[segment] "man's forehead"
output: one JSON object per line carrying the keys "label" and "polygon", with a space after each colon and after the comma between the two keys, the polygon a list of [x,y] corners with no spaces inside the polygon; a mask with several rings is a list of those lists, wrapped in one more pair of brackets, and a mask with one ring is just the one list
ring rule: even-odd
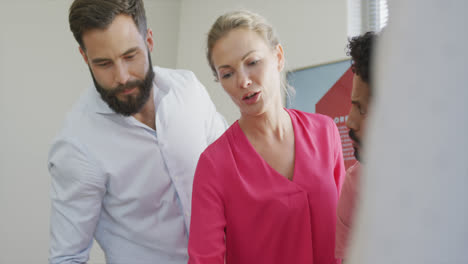
{"label": "man's forehead", "polygon": [[118,15],[108,27],[104,29],[92,29],[83,33],[83,43],[89,56],[96,53],[105,53],[109,52],[118,53],[122,53],[131,48],[136,46],[140,46],[144,45],[144,40],[137,28],[131,17],[123,15]]}
{"label": "man's forehead", "polygon": [[353,83],[351,97],[353,99],[364,99],[368,98],[369,92],[369,87],[368,83],[364,82],[360,77],[360,76],[355,74],[353,78]]}

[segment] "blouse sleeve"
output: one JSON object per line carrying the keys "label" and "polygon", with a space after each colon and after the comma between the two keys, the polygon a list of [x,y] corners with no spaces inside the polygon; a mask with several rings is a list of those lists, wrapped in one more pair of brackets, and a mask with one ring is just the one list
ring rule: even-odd
{"label": "blouse sleeve", "polygon": [[199,160],[195,174],[194,179],[192,201],[192,210],[188,249],[189,259],[188,264],[223,264],[225,259],[225,253],[226,249],[225,242],[225,234],[226,220],[224,210],[224,205],[221,178],[221,173],[217,173],[216,164],[207,155],[202,154]]}
{"label": "blouse sleeve", "polygon": [[341,137],[337,127],[333,120],[330,120],[333,131],[332,136],[333,134],[333,138],[331,140],[333,144],[334,152],[334,168],[333,173],[338,195],[340,194],[343,182],[344,181],[346,172],[344,162],[343,156],[342,149]]}

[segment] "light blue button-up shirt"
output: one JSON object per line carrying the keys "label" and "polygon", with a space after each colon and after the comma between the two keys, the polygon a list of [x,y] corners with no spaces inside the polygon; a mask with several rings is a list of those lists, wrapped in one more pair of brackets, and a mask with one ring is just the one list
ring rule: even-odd
{"label": "light blue button-up shirt", "polygon": [[106,255],[107,263],[131,264],[156,263],[178,264],[187,262],[188,231],[190,220],[193,175],[200,154],[206,147],[223,133],[227,125],[225,121],[217,112],[205,89],[190,71],[172,70],[155,67],[154,94],[156,110],[156,131],[131,117],[125,117],[112,111],[93,87],[85,93],[67,116],[64,127],[54,141],[49,154],[49,170],[52,177],[51,198],[52,202],[51,225],[50,263],[82,263],[88,260],[93,238],[97,240]]}

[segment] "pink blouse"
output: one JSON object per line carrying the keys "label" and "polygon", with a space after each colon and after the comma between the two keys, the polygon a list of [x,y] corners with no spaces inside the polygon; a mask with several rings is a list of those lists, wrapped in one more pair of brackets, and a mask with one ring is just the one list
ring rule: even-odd
{"label": "pink blouse", "polygon": [[194,180],[192,202],[192,211],[188,251],[190,264],[223,264],[226,259],[226,264],[276,264],[302,264],[334,264],[340,261],[334,258],[335,238],[336,208],[342,180],[345,174],[340,137],[336,126],[330,118],[321,115],[286,109],[291,117],[295,138],[295,167],[292,181],[281,175],[267,164],[250,143],[236,121],[223,135],[203,152],[198,163]]}

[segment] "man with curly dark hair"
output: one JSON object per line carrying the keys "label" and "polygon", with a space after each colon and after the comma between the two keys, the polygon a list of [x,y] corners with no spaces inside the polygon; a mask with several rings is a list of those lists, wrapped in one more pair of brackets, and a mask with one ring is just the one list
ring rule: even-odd
{"label": "man with curly dark hair", "polygon": [[360,155],[361,140],[363,129],[367,116],[369,99],[371,94],[371,89],[370,85],[372,76],[372,71],[370,65],[373,45],[376,35],[374,32],[367,32],[364,35],[352,38],[349,42],[348,47],[348,55],[350,55],[352,59],[352,65],[351,67],[354,74],[351,98],[352,107],[349,113],[346,125],[349,129],[349,136],[353,141],[354,155],[359,162],[361,158]]}
{"label": "man with curly dark hair", "polygon": [[365,128],[371,94],[371,85],[372,72],[370,63],[376,34],[373,32],[368,32],[360,36],[354,37],[348,41],[348,54],[352,59],[352,70],[354,74],[353,81],[351,99],[352,106],[350,110],[346,124],[349,129],[349,135],[353,142],[354,154],[358,161],[351,167],[347,170],[345,181],[343,185],[338,204],[337,212],[336,243],[335,254],[338,259],[345,259],[348,241],[348,237],[352,226],[352,221],[356,198],[359,194],[359,175],[361,158],[360,153],[362,136]]}

